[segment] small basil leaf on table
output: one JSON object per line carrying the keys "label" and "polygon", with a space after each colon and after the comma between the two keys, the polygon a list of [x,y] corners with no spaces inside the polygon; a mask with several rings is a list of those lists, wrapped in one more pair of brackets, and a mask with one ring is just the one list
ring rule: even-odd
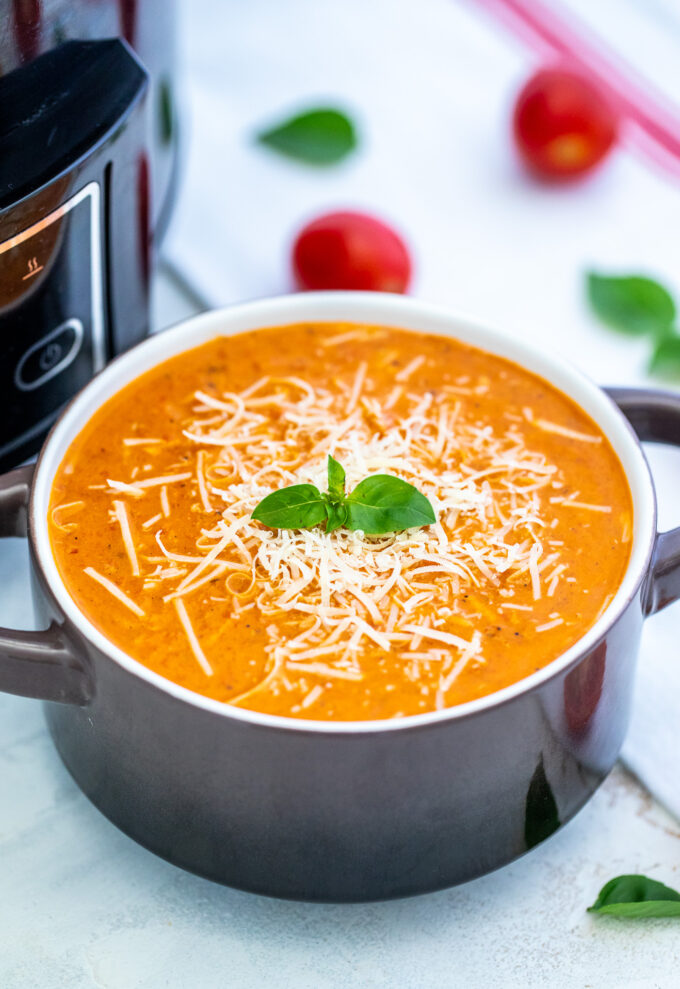
{"label": "small basil leaf on table", "polygon": [[347,498],[347,527],[352,530],[361,530],[370,535],[401,531],[410,528],[433,524],[436,518],[429,500],[412,485],[402,479],[387,475],[373,475],[360,482]]}
{"label": "small basil leaf on table", "polygon": [[346,474],[344,469],[340,463],[331,455],[329,455],[327,464],[328,480],[328,489],[330,494],[342,497],[344,494]]}
{"label": "small basil leaf on table", "polygon": [[650,371],[667,378],[680,378],[680,336],[669,336],[662,339],[658,342],[651,359],[650,364]]}
{"label": "small basil leaf on table", "polygon": [[266,496],[256,507],[252,514],[253,518],[272,528],[289,528],[293,529],[306,528],[316,525],[326,519],[326,505],[319,490],[313,484],[299,484],[280,489]]}
{"label": "small basil leaf on table", "polygon": [[618,330],[633,335],[646,335],[665,336],[670,332],[676,317],[676,308],[672,297],[662,285],[652,279],[642,276],[606,276],[591,272],[587,276],[587,293],[591,307],[600,320]]}
{"label": "small basil leaf on table", "polygon": [[338,504],[331,502],[326,502],[325,508],[327,517],[326,526],[326,533],[332,532],[344,525],[347,517],[347,509],[346,504],[342,503]]}
{"label": "small basil leaf on table", "polygon": [[663,917],[680,917],[680,893],[655,880],[650,879],[643,875],[622,875],[611,880],[603,886],[596,901],[588,910],[595,913],[632,918]]}
{"label": "small basil leaf on table", "polygon": [[328,165],[337,163],[347,156],[357,145],[357,138],[355,128],[348,116],[336,109],[325,107],[306,111],[258,134],[257,141],[287,156],[311,165]]}

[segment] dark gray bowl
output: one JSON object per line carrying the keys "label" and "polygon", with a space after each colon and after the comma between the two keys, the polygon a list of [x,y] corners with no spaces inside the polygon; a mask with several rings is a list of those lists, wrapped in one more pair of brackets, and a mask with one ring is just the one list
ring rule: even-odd
{"label": "dark gray bowl", "polygon": [[[653,484],[635,431],[642,440],[680,441],[680,401],[677,396],[648,391],[602,391],[563,362],[442,311],[402,297],[359,293],[320,293],[263,301],[197,317],[134,348],[103,371],[69,406],[52,431],[36,467],[21,468],[0,479],[0,536],[29,536],[36,615],[46,632],[0,631],[0,689],[43,699],[53,740],[74,779],[99,809],[130,836],[173,863],[227,885],[277,896],[330,901],[355,901],[409,895],[459,883],[501,866],[549,836],[576,813],[614,765],[627,728],[642,620],[680,595],[680,536],[678,530],[658,536]],[[113,645],[80,614],[60,579],[50,551],[46,520],[51,481],[69,443],[99,404],[152,365],[219,334],[299,321],[339,320],[388,324],[452,335],[518,362],[572,396],[608,436],[626,471],[634,501],[634,535],[630,565],[618,593],[596,625],[568,651],[540,672],[491,696],[455,708],[396,721],[344,723],[309,722],[257,714],[201,697],[156,675]]]}

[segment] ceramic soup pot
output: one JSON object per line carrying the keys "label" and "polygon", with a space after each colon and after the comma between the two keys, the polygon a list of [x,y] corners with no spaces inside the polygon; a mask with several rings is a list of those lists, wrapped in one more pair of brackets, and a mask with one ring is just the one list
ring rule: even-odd
{"label": "ceramic soup pot", "polygon": [[[680,595],[680,530],[657,534],[654,487],[639,440],[680,443],[680,396],[645,390],[601,390],[572,367],[525,344],[418,301],[373,293],[318,293],[261,301],[201,315],[142,343],[114,361],[72,401],[54,427],[35,466],[21,467],[0,478],[0,536],[28,536],[36,618],[43,631],[27,632],[0,629],[0,689],[44,700],[48,726],[62,759],[81,789],[110,820],[141,844],[179,866],[231,886],[276,896],[326,901],[356,901],[409,895],[460,883],[501,866],[552,834],[578,811],[614,765],[627,728],[642,620]],[[333,320],[381,323],[449,335],[516,362],[570,396],[601,427],[625,468],[635,508],[631,559],[618,592],[598,622],[566,652],[538,672],[490,696],[446,710],[390,721],[329,723],[289,719],[236,708],[195,694],[155,674],[115,646],[81,614],[59,576],[48,538],[47,513],[52,480],[69,444],[98,407],[127,383],[165,359],[219,335],[292,322]]]}

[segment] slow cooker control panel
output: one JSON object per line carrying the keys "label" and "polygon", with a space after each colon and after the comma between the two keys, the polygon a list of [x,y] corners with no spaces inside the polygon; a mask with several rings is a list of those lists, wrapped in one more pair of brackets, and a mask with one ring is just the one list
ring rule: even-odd
{"label": "slow cooker control panel", "polygon": [[[104,366],[108,357],[106,345],[102,279],[100,186],[92,181],[39,219],[0,244],[0,394],[5,413],[0,419],[0,470],[14,459],[12,455],[35,436],[45,432],[67,400]],[[52,187],[51,194],[56,199],[61,189]],[[37,206],[52,205],[44,200]]]}
{"label": "slow cooker control panel", "polygon": [[150,185],[148,75],[130,47],[120,38],[64,40],[0,77],[0,473],[36,453],[62,408],[110,358],[142,340],[149,329],[149,278],[153,254],[151,226],[153,191]]}

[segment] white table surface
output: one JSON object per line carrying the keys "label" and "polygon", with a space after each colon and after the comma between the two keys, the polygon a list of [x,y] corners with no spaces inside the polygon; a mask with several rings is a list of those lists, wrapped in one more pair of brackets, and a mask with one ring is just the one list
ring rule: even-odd
{"label": "white table surface", "polygon": [[[111,825],[80,792],[59,761],[47,733],[39,703],[0,694],[0,988],[5,989],[223,989],[259,989],[266,985],[283,989],[466,987],[669,989],[680,986],[680,928],[676,919],[633,923],[589,916],[585,911],[606,879],[624,872],[646,872],[680,888],[680,827],[623,768],[617,767],[587,807],[559,833],[524,858],[487,877],[445,892],[389,903],[335,906],[283,902],[229,890],[183,872],[145,851]],[[22,541],[0,542],[0,624],[30,627],[26,551]],[[163,275],[157,285],[156,324],[162,327],[192,311],[192,303]]]}

